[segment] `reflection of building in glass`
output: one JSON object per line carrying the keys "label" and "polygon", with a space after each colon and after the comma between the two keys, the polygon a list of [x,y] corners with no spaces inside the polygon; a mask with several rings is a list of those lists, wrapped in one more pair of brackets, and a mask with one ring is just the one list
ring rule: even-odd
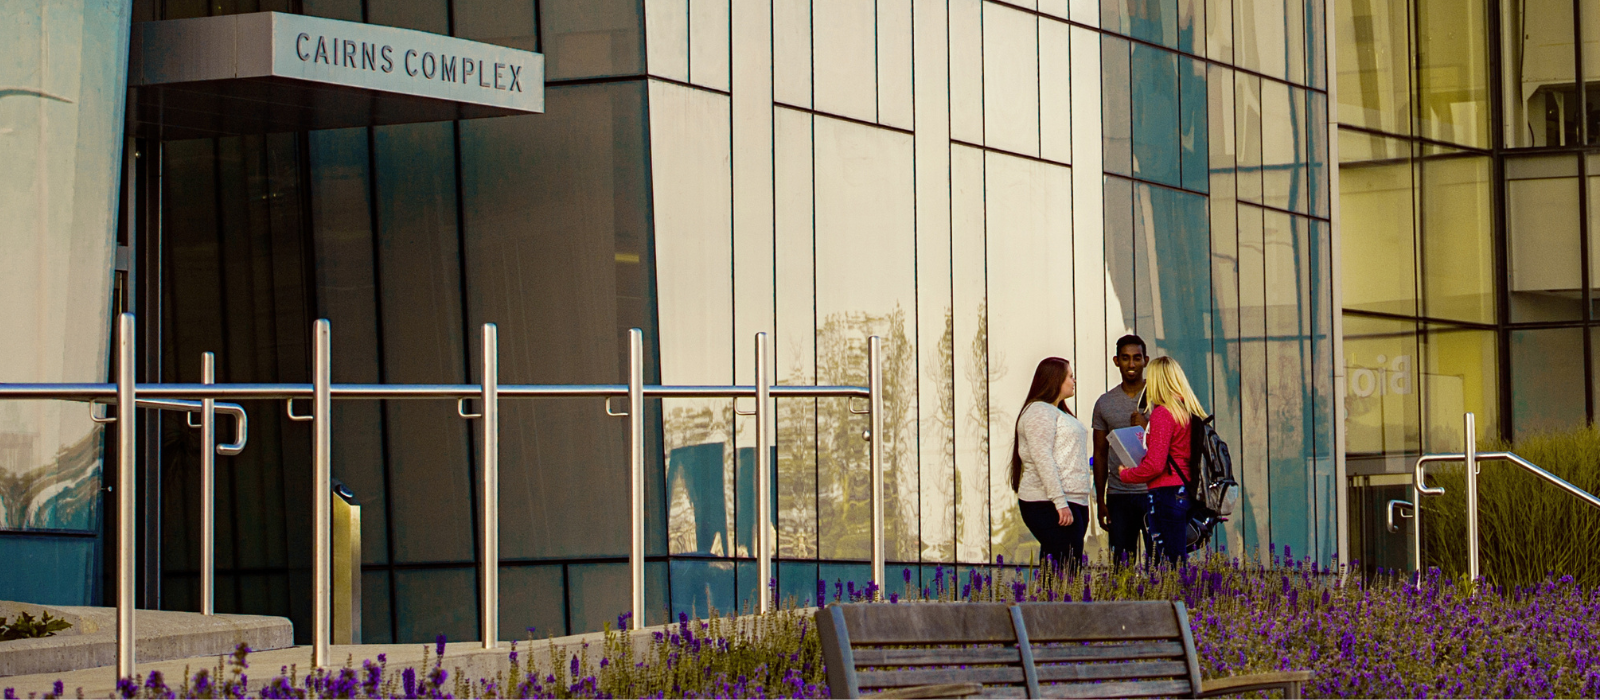
{"label": "reflection of building in glass", "polygon": [[[1491,441],[1586,424],[1594,419],[1593,319],[1595,200],[1600,191],[1600,13],[1592,4],[1554,0],[1488,0],[1464,3],[1433,0],[1341,0],[1337,7],[1340,218],[1348,471],[1352,478],[1352,554],[1373,566],[1405,566],[1410,560],[1410,532],[1385,533],[1382,506],[1390,498],[1411,499],[1409,466],[1418,453],[1461,451],[1462,412],[1475,412],[1480,439]],[[1391,372],[1398,359],[1407,357],[1411,391],[1365,391],[1368,372]]]}
{"label": "reflection of building in glass", "polygon": [[[138,98],[132,250],[147,373],[168,381],[197,381],[199,352],[216,351],[222,382],[305,382],[311,320],[332,319],[335,382],[473,382],[479,323],[500,324],[502,383],[613,383],[622,376],[626,329],[645,329],[650,383],[718,385],[752,380],[754,333],[769,332],[778,384],[865,384],[868,336],[884,338],[887,551],[892,579],[919,588],[938,566],[1030,561],[1037,551],[1005,479],[1014,423],[1036,363],[1047,355],[1071,358],[1079,378],[1078,416],[1115,380],[1110,342],[1132,331],[1181,362],[1232,446],[1245,501],[1217,545],[1244,556],[1274,545],[1329,562],[1337,551],[1336,349],[1326,6],[1324,0],[917,1],[307,0],[268,8],[419,30],[542,52],[547,58],[546,114],[247,133],[170,134],[148,89]],[[773,524],[753,523],[755,453],[748,401],[673,399],[651,404],[647,583],[653,615],[743,607],[770,577],[782,596],[812,602],[819,581],[868,580],[869,531],[866,419],[845,399],[777,401]],[[474,435],[446,403],[338,403],[333,470],[364,504],[364,641],[475,638]],[[501,441],[502,626],[557,634],[598,629],[626,607],[625,434],[594,401],[506,402]],[[250,448],[221,462],[218,609],[273,613],[308,622],[309,431],[264,403],[253,411]],[[192,609],[197,593],[197,443],[170,416],[145,431],[147,604]],[[1440,373],[1416,347],[1396,349],[1379,328],[1365,357],[1408,358],[1411,390],[1353,397],[1404,414]],[[1433,138],[1488,126],[1452,106],[1460,86],[1449,82],[1428,93]],[[1406,156],[1381,155],[1370,168],[1372,197],[1411,200]],[[136,0],[135,21],[169,20],[234,10]],[[1352,414],[1374,455],[1415,437]],[[757,573],[750,548],[757,525],[777,531],[777,570]],[[1439,180],[1470,190],[1473,160],[1439,153]],[[1358,291],[1389,303],[1376,281]],[[1348,179],[1342,216],[1353,217]]]}

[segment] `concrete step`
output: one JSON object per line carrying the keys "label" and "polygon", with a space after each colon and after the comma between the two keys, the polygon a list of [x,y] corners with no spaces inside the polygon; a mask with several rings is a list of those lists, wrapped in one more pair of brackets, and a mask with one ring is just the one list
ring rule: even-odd
{"label": "concrete step", "polygon": [[[211,657],[230,653],[242,642],[254,650],[282,649],[293,645],[293,627],[287,618],[252,615],[204,615],[188,612],[137,610],[135,615],[136,659],[142,663],[196,657]],[[116,665],[116,608],[52,606],[0,601],[0,617],[13,618],[24,611],[38,619],[44,612],[73,624],[71,628],[49,637],[0,642],[0,677],[30,674],[56,673]]]}

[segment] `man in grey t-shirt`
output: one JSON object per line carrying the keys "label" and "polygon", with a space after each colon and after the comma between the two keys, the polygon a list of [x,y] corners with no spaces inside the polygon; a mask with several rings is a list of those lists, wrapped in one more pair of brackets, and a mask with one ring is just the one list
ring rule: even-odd
{"label": "man in grey t-shirt", "polygon": [[1095,403],[1092,420],[1094,447],[1093,467],[1100,526],[1108,531],[1113,562],[1119,564],[1134,560],[1139,555],[1139,541],[1143,542],[1146,559],[1152,550],[1151,539],[1145,523],[1149,499],[1146,485],[1125,483],[1117,476],[1119,459],[1108,447],[1108,434],[1113,430],[1146,423],[1149,407],[1144,399],[1145,379],[1143,374],[1148,359],[1144,343],[1138,335],[1126,335],[1118,340],[1113,362],[1118,368],[1122,381],[1100,397]]}

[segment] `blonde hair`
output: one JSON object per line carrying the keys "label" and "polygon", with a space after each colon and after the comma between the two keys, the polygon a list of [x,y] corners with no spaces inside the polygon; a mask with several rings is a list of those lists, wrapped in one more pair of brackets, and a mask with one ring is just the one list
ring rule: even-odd
{"label": "blonde hair", "polygon": [[1151,360],[1146,370],[1146,396],[1152,406],[1165,406],[1179,425],[1187,425],[1191,415],[1204,419],[1209,415],[1204,409],[1177,361],[1169,356],[1162,356]]}

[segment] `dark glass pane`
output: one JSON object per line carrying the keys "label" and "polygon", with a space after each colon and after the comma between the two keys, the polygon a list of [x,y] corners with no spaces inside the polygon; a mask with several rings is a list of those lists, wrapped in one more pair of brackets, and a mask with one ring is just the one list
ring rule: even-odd
{"label": "dark glass pane", "polygon": [[367,21],[374,24],[412,29],[438,34],[449,34],[449,9],[448,0],[365,0]]}
{"label": "dark glass pane", "polygon": [[505,45],[532,51],[539,51],[538,40],[538,0],[453,0],[453,12],[455,36]]}
{"label": "dark glass pane", "polygon": [[[390,572],[385,570],[364,572],[362,576],[361,605],[361,644],[384,644],[393,643],[394,638],[390,581]],[[504,583],[501,590],[505,590]]]}
{"label": "dark glass pane", "polygon": [[[376,279],[371,222],[368,133],[364,128],[309,132],[312,218],[315,233],[318,315],[331,321],[332,378],[334,382],[382,382],[380,371]],[[363,560],[376,563],[387,562],[387,495],[383,476],[382,413],[379,403],[362,401],[334,403],[333,475],[346,483],[364,506]]]}
{"label": "dark glass pane", "polygon": [[643,5],[633,0],[557,0],[544,2],[540,4],[541,44],[547,55],[547,79],[553,80],[620,75],[636,75],[643,72]]}
{"label": "dark glass pane", "polygon": [[[463,209],[469,329],[490,321],[499,324],[502,383],[615,383],[626,377],[627,328],[644,328],[647,359],[655,355],[648,281],[649,257],[642,85],[630,82],[553,88],[548,91],[548,114],[461,123]],[[594,484],[626,485],[626,422],[607,417],[591,399],[507,402],[502,408],[501,456],[502,556],[510,557],[624,555],[628,545],[628,519],[615,514],[619,490]],[[647,470],[649,522],[659,524],[664,467],[657,456]],[[665,534],[651,526],[649,550],[665,552]],[[469,356],[478,353],[476,333],[469,335]],[[646,381],[654,381],[654,369],[646,368]],[[660,446],[646,454],[662,455]]]}
{"label": "dark glass pane", "polygon": [[[302,0],[303,13],[309,15],[328,18],[359,22],[363,20],[362,0]],[[204,4],[202,0],[198,4]]]}
{"label": "dark glass pane", "polygon": [[1536,432],[1566,430],[1587,423],[1586,395],[1583,362],[1583,330],[1578,328],[1512,331],[1510,337],[1512,421],[1515,440]]}
{"label": "dark glass pane", "polygon": [[451,569],[401,570],[393,572],[396,579],[396,606],[398,617],[397,643],[432,643],[440,633],[452,641],[479,640],[477,596],[475,591],[477,576],[473,568],[449,568]]}
{"label": "dark glass pane", "polygon": [[[392,383],[462,383],[468,381],[464,368],[460,265],[457,234],[454,129],[450,122],[376,128],[374,132],[378,222],[377,251],[385,381]],[[460,420],[449,401],[392,401],[385,405],[396,561],[473,561],[473,486],[468,477],[476,472],[467,443],[467,433],[475,424]]]}
{"label": "dark glass pane", "polygon": [[[568,564],[568,603],[569,635],[601,631],[608,623],[614,630],[618,625],[619,617],[629,612],[630,602],[629,568],[626,563],[611,564]],[[645,589],[646,625],[662,624],[667,616],[668,562],[652,563],[645,566]]]}
{"label": "dark glass pane", "polygon": [[565,626],[563,567],[559,564],[547,565],[501,565],[500,580],[499,624],[501,637],[508,640],[544,639],[550,636],[561,636],[568,633]]}

